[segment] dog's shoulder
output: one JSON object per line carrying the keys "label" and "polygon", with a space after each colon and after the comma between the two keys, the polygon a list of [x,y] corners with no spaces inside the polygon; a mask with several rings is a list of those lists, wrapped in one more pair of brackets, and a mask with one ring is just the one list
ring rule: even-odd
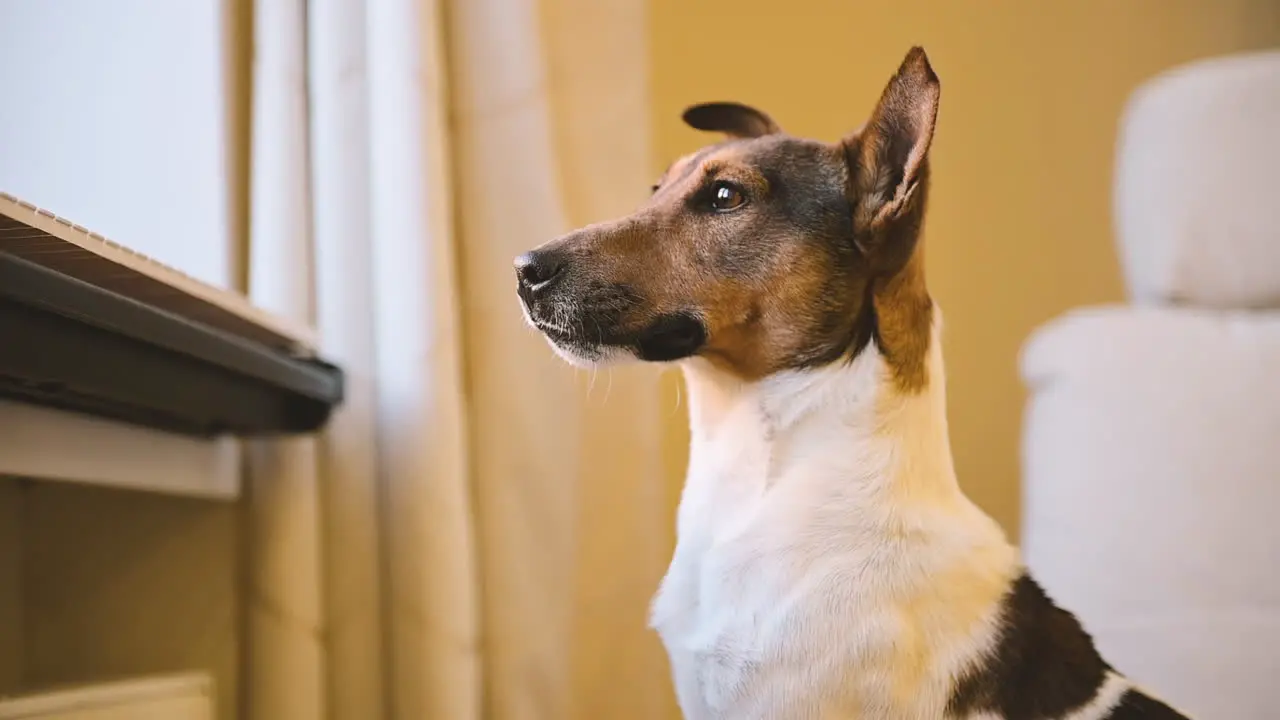
{"label": "dog's shoulder", "polygon": [[1173,720],[1186,717],[1135,687],[1104,660],[1088,632],[1073,614],[1058,606],[1032,576],[1025,571],[1014,580],[1001,604],[998,635],[990,649],[970,667],[954,687],[948,708],[953,717],[1033,718],[1083,720]]}

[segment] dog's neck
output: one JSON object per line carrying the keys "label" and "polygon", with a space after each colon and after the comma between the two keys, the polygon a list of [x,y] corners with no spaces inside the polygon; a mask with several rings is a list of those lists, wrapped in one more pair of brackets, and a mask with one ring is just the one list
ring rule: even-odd
{"label": "dog's neck", "polygon": [[[780,373],[755,382],[743,382],[704,361],[685,363],[692,439],[689,484],[720,484],[719,490],[702,489],[715,495],[762,492],[789,483],[838,483],[842,496],[856,495],[870,516],[902,520],[918,511],[973,508],[958,489],[948,436],[944,377],[936,317],[926,363],[928,381],[920,388],[901,390],[873,342],[851,361],[820,369]],[[731,489],[733,483],[747,485]]]}

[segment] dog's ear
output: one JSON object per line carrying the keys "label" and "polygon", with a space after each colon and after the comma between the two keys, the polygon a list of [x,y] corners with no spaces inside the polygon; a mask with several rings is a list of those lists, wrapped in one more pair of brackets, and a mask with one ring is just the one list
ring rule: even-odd
{"label": "dog's ear", "polygon": [[850,198],[854,203],[854,225],[861,232],[877,232],[909,208],[919,186],[927,177],[927,155],[933,136],[940,95],[940,84],[922,47],[913,47],[885,89],[871,117],[863,127],[842,141],[850,178]]}
{"label": "dog's ear", "polygon": [[781,132],[780,127],[765,113],[755,108],[735,102],[715,102],[696,105],[687,108],[682,115],[684,122],[695,129],[714,132],[722,132],[733,138],[754,138]]}

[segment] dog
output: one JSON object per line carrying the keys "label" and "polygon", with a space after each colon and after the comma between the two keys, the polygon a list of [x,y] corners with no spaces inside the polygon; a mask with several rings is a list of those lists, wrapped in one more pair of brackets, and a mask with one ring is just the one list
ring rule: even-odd
{"label": "dog", "polygon": [[517,291],[526,319],[564,360],[581,367],[630,360],[679,364],[685,376],[692,436],[688,474],[677,516],[677,549],[652,604],[650,621],[668,650],[678,702],[688,720],[734,719],[1049,720],[1163,720],[1186,717],[1112,669],[1074,615],[1056,606],[1026,570],[1004,532],[958,488],[948,437],[940,312],[927,291],[921,234],[929,183],[929,158],[941,86],[922,47],[909,51],[865,125],[834,144],[788,136],[765,112],[733,102],[691,106],[682,118],[695,129],[724,134],[724,139],[674,162],[654,187],[651,199],[630,216],[578,230],[516,258]]}

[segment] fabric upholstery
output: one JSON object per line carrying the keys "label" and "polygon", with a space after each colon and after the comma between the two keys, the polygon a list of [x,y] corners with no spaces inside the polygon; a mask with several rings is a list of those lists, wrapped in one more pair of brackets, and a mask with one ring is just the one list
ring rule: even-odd
{"label": "fabric upholstery", "polygon": [[1115,183],[1116,228],[1123,266],[1132,300],[1144,304],[1174,303],[1223,308],[1280,308],[1280,192],[1276,181],[1280,170],[1280,50],[1216,58],[1176,68],[1147,82],[1132,96],[1121,124]]}
{"label": "fabric upholstery", "polygon": [[1076,311],[1038,330],[1023,350],[1022,372],[1031,392],[1024,428],[1024,552],[1029,565],[1056,600],[1077,613],[1116,667],[1199,718],[1273,719],[1280,695],[1280,575],[1274,571],[1280,539],[1280,397],[1280,313],[1224,313],[1207,310],[1111,307]]}

